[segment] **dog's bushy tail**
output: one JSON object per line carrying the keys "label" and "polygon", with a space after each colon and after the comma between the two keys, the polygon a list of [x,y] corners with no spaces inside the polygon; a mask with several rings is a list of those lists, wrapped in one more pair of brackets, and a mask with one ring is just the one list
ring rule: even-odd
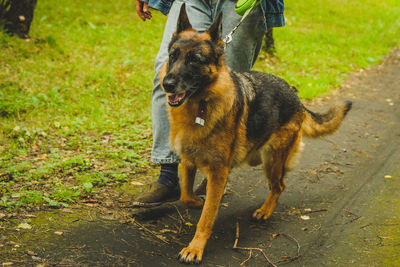
{"label": "dog's bushy tail", "polygon": [[342,121],[348,112],[352,107],[352,101],[345,101],[336,104],[331,107],[326,113],[315,113],[311,111],[304,107],[305,113],[305,117],[302,125],[303,133],[310,137],[318,137],[331,134],[335,132],[339,127]]}

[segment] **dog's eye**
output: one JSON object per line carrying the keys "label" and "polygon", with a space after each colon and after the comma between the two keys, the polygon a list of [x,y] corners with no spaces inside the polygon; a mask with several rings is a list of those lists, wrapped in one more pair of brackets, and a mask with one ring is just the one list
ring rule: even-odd
{"label": "dog's eye", "polygon": [[175,60],[178,58],[179,54],[179,50],[175,50],[173,51],[169,54],[169,58],[171,62],[177,61]]}
{"label": "dog's eye", "polygon": [[202,55],[196,53],[192,53],[188,55],[187,62],[190,63],[202,63],[203,60]]}

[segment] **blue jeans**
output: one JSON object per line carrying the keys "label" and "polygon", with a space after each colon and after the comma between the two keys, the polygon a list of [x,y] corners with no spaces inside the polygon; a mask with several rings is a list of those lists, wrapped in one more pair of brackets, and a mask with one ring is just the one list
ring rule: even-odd
{"label": "blue jeans", "polygon": [[[172,35],[176,30],[176,26],[181,6],[185,1],[186,5],[186,11],[193,28],[199,31],[206,31],[219,13],[223,12],[222,25],[222,36],[224,37],[237,25],[241,18],[234,10],[235,1],[229,0],[198,0],[194,1],[176,0],[173,3],[167,20],[161,45],[155,61],[155,67],[154,88],[152,94],[153,139],[153,145],[151,159],[154,163],[177,163],[180,161],[178,156],[171,151],[169,143],[169,124],[166,109],[166,104],[165,94],[160,85],[159,78],[159,72],[162,66],[168,59],[168,45],[171,39]],[[254,64],[261,48],[263,38],[265,31],[260,26],[265,18],[260,4],[256,9],[252,11],[235,32],[233,36],[232,42],[227,45],[225,57],[227,64],[232,70],[239,71],[249,71]]]}

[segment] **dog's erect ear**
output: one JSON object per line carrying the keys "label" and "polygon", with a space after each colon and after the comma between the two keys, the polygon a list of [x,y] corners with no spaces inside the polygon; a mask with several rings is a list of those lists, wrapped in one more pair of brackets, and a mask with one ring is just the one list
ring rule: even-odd
{"label": "dog's erect ear", "polygon": [[213,41],[219,41],[222,37],[222,13],[219,13],[219,14],[216,19],[207,31]]}
{"label": "dog's erect ear", "polygon": [[177,33],[179,34],[181,32],[192,28],[192,26],[189,21],[186,11],[185,3],[183,3],[181,7],[180,14],[178,19],[177,28]]}

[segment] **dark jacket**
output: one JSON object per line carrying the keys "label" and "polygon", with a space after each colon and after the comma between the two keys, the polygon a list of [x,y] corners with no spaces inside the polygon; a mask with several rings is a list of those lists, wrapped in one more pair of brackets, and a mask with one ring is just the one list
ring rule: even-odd
{"label": "dark jacket", "polygon": [[[264,24],[260,26],[264,28],[280,27],[285,25],[285,20],[283,15],[284,9],[284,0],[262,0],[261,5],[264,12],[264,18],[265,16]],[[149,7],[160,11],[166,15],[169,11],[172,4],[174,0],[143,0],[148,3]]]}

